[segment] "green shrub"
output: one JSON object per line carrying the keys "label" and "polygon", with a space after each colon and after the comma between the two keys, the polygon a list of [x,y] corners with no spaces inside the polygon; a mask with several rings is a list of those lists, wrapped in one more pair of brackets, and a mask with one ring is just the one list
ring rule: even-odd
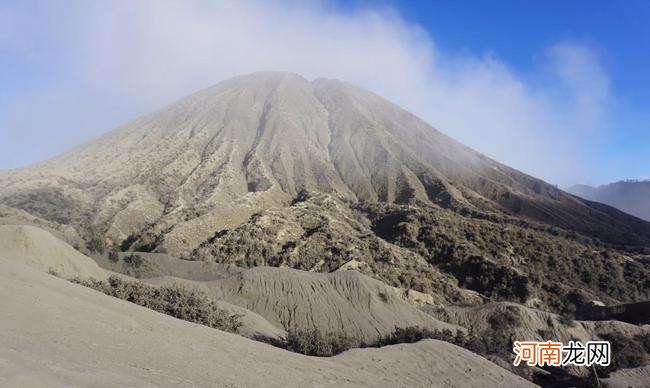
{"label": "green shrub", "polygon": [[132,253],[123,257],[123,266],[122,273],[139,279],[144,278],[155,276],[155,272],[156,266],[150,261],[145,260],[142,256],[136,253]]}
{"label": "green shrub", "polygon": [[92,252],[103,254],[105,250],[105,244],[103,239],[100,235],[94,234],[93,235],[88,244],[88,249]]}
{"label": "green shrub", "polygon": [[136,268],[140,268],[144,263],[145,262],[143,257],[137,254],[129,254],[124,257],[123,260],[126,265]]}
{"label": "green shrub", "polygon": [[253,339],[294,352],[312,356],[327,357],[336,355],[353,348],[378,347],[403,343],[413,343],[425,339],[435,339],[452,343],[462,346],[469,340],[460,330],[455,335],[449,330],[434,330],[413,326],[412,327],[398,328],[393,332],[370,343],[338,333],[324,333],[317,329],[304,329],[290,328],[287,332],[287,336],[281,339],[265,336],[257,336]]}
{"label": "green shrub", "polygon": [[73,282],[92,288],[114,297],[184,320],[231,332],[237,332],[241,324],[240,320],[241,315],[231,314],[225,310],[221,309],[206,295],[200,291],[179,286],[169,286],[155,287],[138,282],[124,280],[117,276],[111,276],[105,281],[72,279]]}
{"label": "green shrub", "polygon": [[521,323],[519,317],[516,312],[517,310],[511,306],[506,306],[505,309],[501,309],[497,310],[490,314],[488,321],[492,330],[495,331],[504,333],[510,331],[516,327]]}
{"label": "green shrub", "polygon": [[560,315],[558,319],[561,324],[571,327],[573,327],[577,324],[576,323],[573,316],[569,313],[565,314]]}
{"label": "green shrub", "polygon": [[323,357],[330,357],[336,355],[353,348],[358,348],[367,346],[364,342],[339,333],[322,333],[318,328],[310,329],[289,328],[286,337],[280,339],[261,335],[253,337],[256,341],[264,342],[274,346],[305,355]]}
{"label": "green shrub", "polygon": [[455,338],[451,331],[446,329],[441,331],[433,330],[416,326],[402,328],[400,327],[396,328],[394,332],[386,336],[380,338],[370,346],[375,347],[379,347],[403,343],[414,343],[424,339],[435,339],[453,343]]}
{"label": "green shrub", "polygon": [[60,277],[60,273],[54,268],[50,267],[47,272],[47,273],[56,277]]}
{"label": "green shrub", "polygon": [[650,334],[646,333],[637,335],[631,338],[617,333],[611,333],[603,336],[603,339],[611,343],[611,361],[609,366],[605,367],[597,367],[598,374],[602,377],[607,377],[612,372],[624,368],[633,368],[645,365],[650,361]]}
{"label": "green shrub", "polygon": [[324,334],[319,329],[306,330],[292,329],[288,331],[286,339],[286,349],[295,352],[307,355],[325,357],[333,356],[351,348],[358,347],[362,345],[359,341],[355,340],[350,337],[340,334],[328,333]]}
{"label": "green shrub", "polygon": [[119,261],[119,256],[118,251],[113,249],[114,250],[109,251],[108,256],[108,258],[110,261],[115,263]]}

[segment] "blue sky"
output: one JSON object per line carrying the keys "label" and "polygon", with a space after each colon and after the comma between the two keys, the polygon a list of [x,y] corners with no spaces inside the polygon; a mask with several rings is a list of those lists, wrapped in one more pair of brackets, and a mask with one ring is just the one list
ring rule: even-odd
{"label": "blue sky", "polygon": [[447,134],[500,161],[561,186],[577,183],[600,184],[621,179],[650,177],[650,45],[650,3],[645,1],[461,1],[315,2],[269,1],[260,2],[191,0],[183,2],[161,1],[22,1],[0,0],[0,169],[14,168],[49,158],[125,122],[230,76],[260,70],[290,70],[311,78],[322,76],[343,79],[370,89],[411,110]]}
{"label": "blue sky", "polygon": [[[420,1],[408,0],[386,2],[395,8],[409,21],[419,24],[431,34],[442,49],[454,52],[482,53],[489,52],[505,61],[515,70],[524,74],[534,71],[541,50],[559,41],[572,41],[586,46],[595,51],[607,73],[617,100],[616,109],[612,113],[611,122],[597,145],[586,145],[601,162],[594,160],[592,184],[622,178],[650,178],[650,2],[643,0],[581,1],[492,1],[488,0],[458,1]],[[363,1],[352,6],[360,6]]]}

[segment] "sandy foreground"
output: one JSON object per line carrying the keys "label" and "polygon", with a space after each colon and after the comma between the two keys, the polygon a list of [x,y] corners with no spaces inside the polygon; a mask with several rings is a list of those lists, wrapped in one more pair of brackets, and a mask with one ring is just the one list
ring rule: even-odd
{"label": "sandy foreground", "polygon": [[0,385],[4,387],[79,386],[438,386],[527,386],[531,384],[484,359],[452,344],[433,340],[376,349],[353,350],[332,358],[309,357],[285,351],[232,334],[172,318],[71,283],[25,265],[15,260],[0,259]]}

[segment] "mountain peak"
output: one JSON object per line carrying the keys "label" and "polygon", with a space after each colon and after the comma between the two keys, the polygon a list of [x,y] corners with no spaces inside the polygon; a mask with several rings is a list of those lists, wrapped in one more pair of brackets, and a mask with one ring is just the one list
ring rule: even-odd
{"label": "mountain peak", "polygon": [[372,93],[337,80],[319,78],[312,82],[297,74],[286,72],[258,72],[229,79],[116,129],[59,157],[32,167],[0,175],[0,200],[19,207],[24,193],[36,193],[75,210],[54,216],[80,223],[90,223],[112,244],[120,244],[132,235],[151,234],[160,246],[175,254],[187,254],[220,230],[238,225],[254,213],[275,206],[286,206],[302,191],[327,193],[351,202],[389,202],[461,209],[465,212],[505,212],[600,236],[613,223],[621,223],[620,234],[633,242],[649,229],[648,225],[639,225],[608,209],[594,209],[550,185],[494,161],[449,138],[412,114]]}

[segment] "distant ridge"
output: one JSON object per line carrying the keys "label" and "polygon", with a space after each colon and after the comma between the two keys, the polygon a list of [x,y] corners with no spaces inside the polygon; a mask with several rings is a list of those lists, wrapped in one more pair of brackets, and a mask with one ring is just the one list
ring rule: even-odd
{"label": "distant ridge", "polygon": [[650,222],[650,180],[624,180],[596,187],[585,185],[575,185],[567,189],[570,193],[589,200],[606,204]]}

